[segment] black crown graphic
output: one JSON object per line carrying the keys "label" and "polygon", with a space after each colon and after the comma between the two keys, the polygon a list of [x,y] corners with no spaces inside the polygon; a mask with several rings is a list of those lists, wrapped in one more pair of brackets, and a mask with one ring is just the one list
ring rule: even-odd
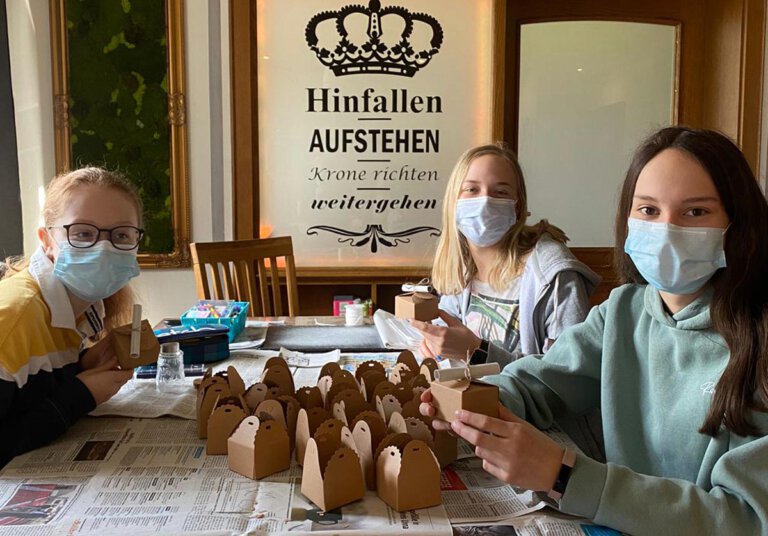
{"label": "black crown graphic", "polygon": [[[442,27],[434,17],[424,13],[412,13],[403,7],[393,6],[382,8],[379,0],[371,0],[367,8],[361,5],[348,5],[337,11],[328,11],[319,13],[310,19],[305,30],[305,37],[310,49],[314,51],[321,63],[332,70],[336,76],[375,73],[397,75],[411,77],[420,69],[426,66],[441,47],[444,35]],[[403,27],[396,45],[387,46],[382,38],[382,21],[386,22],[391,19],[397,20],[398,26]],[[415,24],[423,24],[427,30],[432,30],[428,49],[416,50],[411,42]],[[361,16],[367,17],[367,40],[355,42],[350,37],[349,22]],[[329,48],[322,47],[317,34],[318,26],[327,21],[334,21],[337,34]]]}

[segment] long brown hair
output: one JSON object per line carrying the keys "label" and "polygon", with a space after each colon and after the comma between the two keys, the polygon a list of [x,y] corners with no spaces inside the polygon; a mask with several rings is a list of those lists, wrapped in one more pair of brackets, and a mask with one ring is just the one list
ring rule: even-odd
{"label": "long brown hair", "polygon": [[499,290],[505,287],[522,269],[522,257],[535,246],[542,234],[548,233],[555,239],[565,243],[567,239],[565,232],[543,219],[532,227],[526,224],[528,214],[527,193],[522,170],[514,152],[501,142],[471,148],[462,154],[451,173],[443,199],[442,230],[436,251],[432,273],[432,284],[442,294],[458,294],[465,288],[476,274],[477,269],[471,255],[466,238],[460,233],[455,221],[455,207],[460,194],[461,186],[472,162],[481,156],[492,155],[502,158],[510,165],[517,182],[516,205],[517,221],[502,238],[496,247],[497,257],[489,273],[489,284]]}
{"label": "long brown hair", "polygon": [[768,262],[768,204],[743,154],[731,140],[718,132],[680,127],[670,127],[659,130],[644,141],[635,153],[623,184],[615,225],[616,246],[614,263],[618,275],[624,283],[646,283],[624,250],[629,216],[636,184],[640,172],[653,157],[667,149],[677,149],[695,158],[709,174],[717,190],[730,222],[724,245],[727,266],[716,273],[711,280],[714,290],[710,311],[713,327],[725,340],[730,351],[728,363],[717,384],[710,409],[699,431],[715,437],[721,425],[742,436],[759,433],[749,417],[751,411],[765,411],[768,406]]}
{"label": "long brown hair", "polygon": [[[52,226],[60,217],[68,201],[78,188],[85,186],[95,186],[114,190],[124,195],[134,206],[137,212],[139,227],[142,227],[143,208],[141,200],[135,187],[120,173],[97,167],[86,167],[59,175],[50,182],[46,189],[45,201],[42,211],[43,222],[46,227]],[[130,286],[127,286],[104,300],[105,312],[105,326],[108,330],[130,321],[134,296]],[[27,267],[29,263],[27,259],[20,257],[6,259],[5,264],[0,271],[0,279],[10,277]]]}

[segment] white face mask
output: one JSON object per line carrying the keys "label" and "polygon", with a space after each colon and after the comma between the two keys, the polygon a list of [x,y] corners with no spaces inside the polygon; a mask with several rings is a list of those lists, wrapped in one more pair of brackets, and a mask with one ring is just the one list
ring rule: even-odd
{"label": "white face mask", "polygon": [[477,246],[486,247],[496,244],[516,222],[516,201],[511,199],[489,197],[485,196],[462,199],[457,200],[455,215],[457,225],[461,233],[471,242]]}
{"label": "white face mask", "polygon": [[726,260],[724,250],[724,240],[725,228],[683,227],[665,223],[650,222],[633,218],[628,218],[628,233],[624,248],[645,280],[659,290],[679,295],[691,294],[702,288],[717,270],[726,267]]}
{"label": "white face mask", "polygon": [[103,240],[88,248],[74,248],[68,242],[59,243],[59,253],[54,264],[54,275],[77,297],[87,302],[92,303],[109,297],[128,284],[131,279],[139,275],[139,268],[135,250],[127,251],[117,249],[109,241]]}

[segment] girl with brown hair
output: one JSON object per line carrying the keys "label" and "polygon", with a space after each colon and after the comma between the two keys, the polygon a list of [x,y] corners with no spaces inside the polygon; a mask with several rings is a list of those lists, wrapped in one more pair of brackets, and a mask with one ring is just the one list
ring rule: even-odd
{"label": "girl with brown hair", "polygon": [[[133,301],[128,282],[139,273],[136,252],[143,233],[141,226],[142,205],[134,187],[118,174],[98,168],[84,168],[56,177],[48,186],[42,215],[44,226],[38,229],[40,246],[29,259],[6,263],[0,287],[0,434],[4,439],[0,444],[0,467],[19,454],[46,444],[60,435],[80,417],[111,397],[132,377],[132,371],[119,370],[109,339],[104,336],[109,330],[129,320]],[[99,341],[87,349],[87,342]]]}
{"label": "girl with brown hair", "polygon": [[[508,365],[501,374],[486,379],[500,386],[503,405],[499,420],[461,410],[451,424],[436,420],[435,428],[451,429],[475,445],[486,471],[511,484],[543,492],[558,501],[561,510],[631,534],[768,534],[768,253],[768,204],[738,146],[719,133],[673,126],[656,132],[638,148],[625,178],[616,220],[616,266],[626,284],[614,290],[607,301],[592,310],[584,323],[565,332],[546,355],[526,357]],[[601,408],[607,464],[564,449],[540,431],[561,416],[583,414]],[[427,415],[435,415],[428,390],[420,410]]]}

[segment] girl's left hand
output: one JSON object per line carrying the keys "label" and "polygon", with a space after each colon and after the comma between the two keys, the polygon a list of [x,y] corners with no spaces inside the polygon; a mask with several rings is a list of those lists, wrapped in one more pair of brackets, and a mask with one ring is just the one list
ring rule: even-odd
{"label": "girl's left hand", "polygon": [[498,479],[515,486],[535,491],[548,491],[552,489],[559,472],[564,452],[563,448],[531,424],[517,417],[500,404],[500,418],[496,419],[485,415],[462,410],[457,413],[456,419],[451,424],[451,429],[460,436],[475,446],[475,454],[483,460],[483,469]]}
{"label": "girl's left hand", "polygon": [[441,310],[438,315],[448,326],[439,326],[416,320],[411,320],[411,325],[422,333],[428,350],[434,355],[439,356],[444,359],[449,358],[467,360],[469,354],[479,347],[482,340],[468,328],[457,318]]}
{"label": "girl's left hand", "polygon": [[109,362],[116,357],[114,350],[111,343],[111,337],[105,336],[86,351],[80,359],[80,365],[83,370],[88,370],[96,368]]}

